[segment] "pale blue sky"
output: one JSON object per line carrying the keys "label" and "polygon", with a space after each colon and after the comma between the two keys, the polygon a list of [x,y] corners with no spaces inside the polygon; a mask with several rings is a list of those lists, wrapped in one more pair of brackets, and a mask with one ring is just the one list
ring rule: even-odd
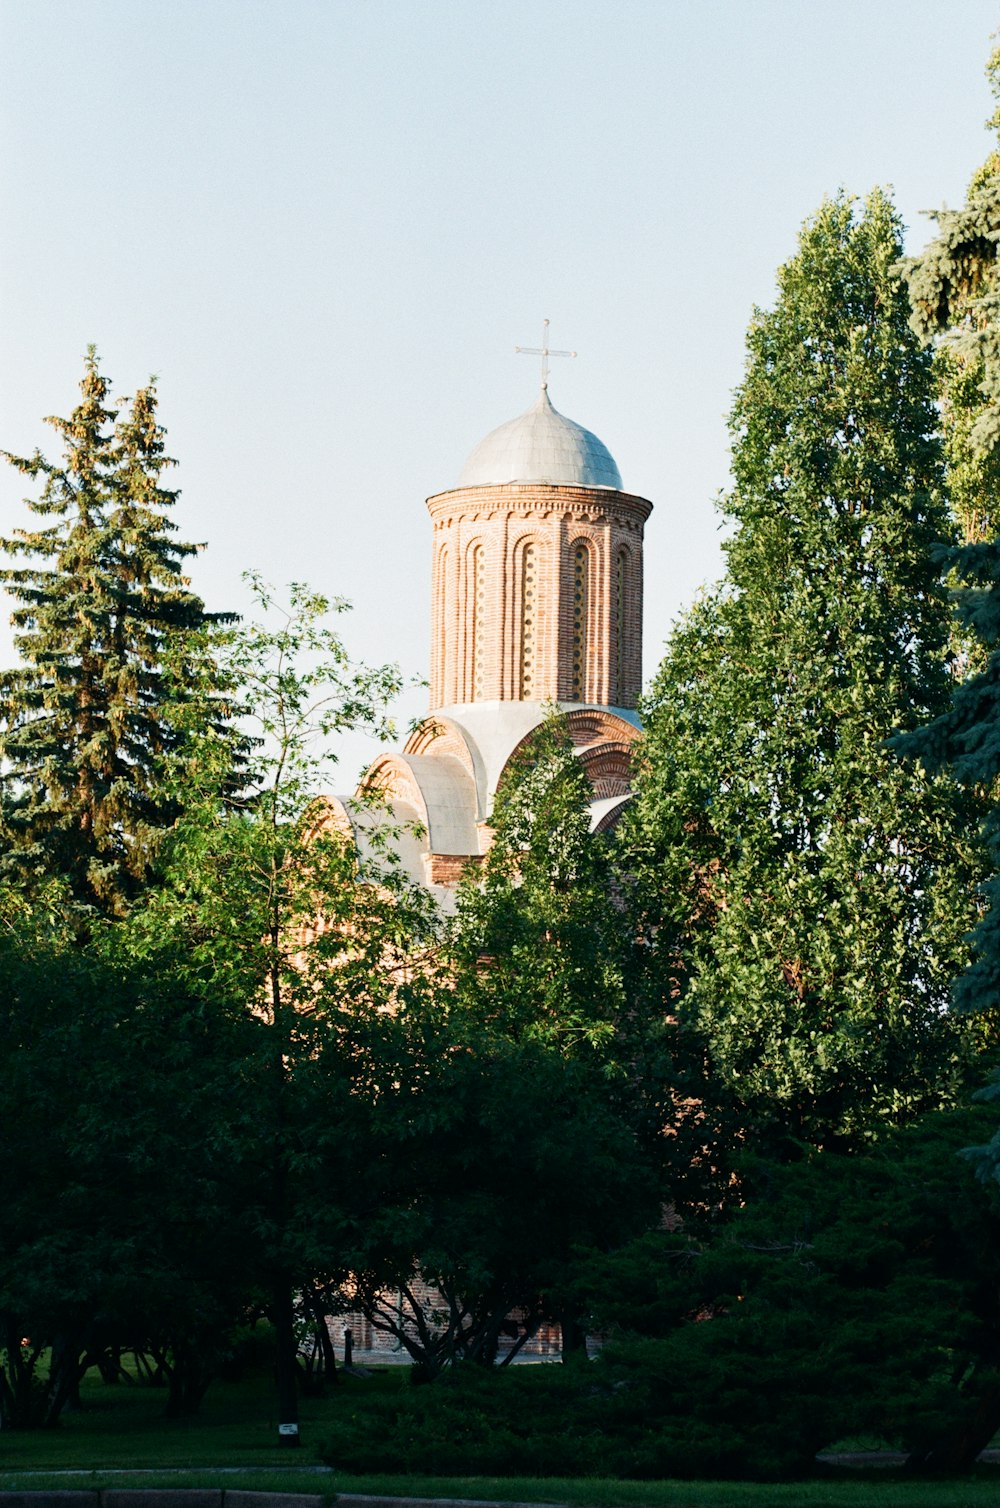
{"label": "pale blue sky", "polygon": [[[799,225],[827,193],[892,184],[915,250],[929,235],[920,210],[959,200],[991,141],[983,123],[993,109],[982,72],[1000,10],[984,0],[283,0],[1,0],[0,61],[3,185],[0,446],[54,449],[41,415],[72,408],[86,343],[95,341],[118,390],[127,394],[155,370],[182,497],[176,516],[185,536],[209,542],[194,579],[211,608],[245,606],[240,571],[256,566],[278,583],[297,578],[355,603],[344,633],[356,656],[427,670],[430,529],[422,499],[455,483],[466,454],[484,434],[534,401],[537,369],[512,347],[538,343],[542,316],[551,317],[553,344],[579,350],[578,360],[552,363],[555,407],[598,433],[616,457],[626,486],[655,502],[647,533],[646,678],[653,673],[671,621],[719,567],[713,497],[727,480],[725,414],[742,368],[743,335],[754,304],[771,302],[776,267],[792,250]],[[22,521],[20,477],[0,476],[0,528]],[[341,784],[349,788],[364,748],[347,747]]]}

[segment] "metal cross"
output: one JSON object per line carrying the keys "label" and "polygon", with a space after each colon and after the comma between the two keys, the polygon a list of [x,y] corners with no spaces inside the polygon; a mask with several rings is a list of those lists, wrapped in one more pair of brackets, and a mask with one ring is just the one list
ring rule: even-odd
{"label": "metal cross", "polygon": [[515,352],[519,354],[541,355],[541,386],[543,391],[547,390],[549,370],[548,361],[549,356],[574,357],[578,356],[576,351],[562,350],[553,350],[548,347],[548,332],[550,321],[546,317],[543,321],[543,329],[542,346],[538,348],[515,347]]}

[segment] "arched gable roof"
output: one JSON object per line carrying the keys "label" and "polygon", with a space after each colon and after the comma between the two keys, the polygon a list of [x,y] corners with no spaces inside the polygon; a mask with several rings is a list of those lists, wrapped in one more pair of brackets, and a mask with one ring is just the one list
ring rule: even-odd
{"label": "arched gable roof", "polygon": [[408,800],[394,799],[392,791],[383,791],[385,804],[366,805],[363,800],[329,795],[320,797],[311,805],[305,837],[307,841],[329,832],[337,832],[351,838],[362,866],[371,865],[375,871],[385,862],[386,826],[391,829],[388,839],[394,854],[411,880],[418,885],[427,884],[423,858],[426,848],[425,828],[422,815]]}
{"label": "arched gable roof", "polygon": [[476,788],[470,772],[460,759],[451,753],[437,756],[387,753],[377,759],[365,776],[364,787],[413,807],[426,833],[425,849],[432,853],[463,856],[479,853],[479,843],[476,822]]}
{"label": "arched gable roof", "polygon": [[[583,764],[594,791],[595,800],[624,800],[631,793],[631,762],[632,746],[641,734],[637,724],[600,707],[577,707],[565,713],[565,725],[577,756]],[[537,731],[537,724],[511,751],[504,765],[505,770],[512,760],[529,747]]]}
{"label": "arched gable roof", "polygon": [[590,831],[595,833],[611,831],[617,825],[632,798],[630,793],[593,800],[590,804]]}

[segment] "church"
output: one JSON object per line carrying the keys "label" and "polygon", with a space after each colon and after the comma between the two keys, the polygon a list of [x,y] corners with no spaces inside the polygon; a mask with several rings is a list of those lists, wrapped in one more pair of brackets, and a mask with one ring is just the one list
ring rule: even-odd
{"label": "church", "polygon": [[[636,710],[642,680],[643,530],[653,504],[624,490],[618,466],[598,436],[556,411],[548,395],[548,343],[542,338],[542,387],[532,408],[489,433],[471,452],[454,487],[426,499],[432,523],[430,711],[400,752],[384,752],[372,763],[361,784],[388,806],[400,828],[393,845],[412,880],[430,889],[444,910],[451,910],[462,871],[489,851],[492,801],[507,767],[553,708],[558,709],[591,784],[591,830],[612,828],[630,797],[630,752],[641,728]],[[316,826],[352,831],[361,854],[367,852],[366,828],[380,818],[362,803],[329,796]],[[362,1353],[386,1358],[403,1350],[399,1341],[358,1311],[339,1318]],[[562,1347],[559,1326],[543,1324],[515,1345],[525,1359],[556,1356]],[[431,1313],[441,1297],[418,1276],[409,1287],[414,1301]],[[502,1353],[514,1344],[509,1334],[501,1339]],[[400,1301],[396,1318],[409,1331]]]}
{"label": "church", "polygon": [[[653,504],[624,490],[618,466],[598,436],[556,411],[548,395],[548,343],[543,337],[541,391],[531,409],[490,432],[471,452],[454,486],[426,499],[432,523],[430,711],[400,752],[383,752],[368,770],[361,788],[377,794],[400,825],[399,856],[411,879],[429,888],[446,910],[464,868],[488,852],[493,798],[507,766],[554,706],[566,716],[566,729],[591,782],[591,829],[604,831],[615,824],[630,793],[630,749],[640,730],[636,710],[642,679],[643,530]],[[351,829],[363,854],[369,816],[363,807],[342,798],[328,798],[323,823]]]}

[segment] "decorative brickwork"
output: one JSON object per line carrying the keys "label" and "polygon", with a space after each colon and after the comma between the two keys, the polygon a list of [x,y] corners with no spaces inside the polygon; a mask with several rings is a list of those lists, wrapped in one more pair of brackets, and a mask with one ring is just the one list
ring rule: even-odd
{"label": "decorative brickwork", "polygon": [[461,760],[471,775],[474,775],[474,766],[467,742],[461,731],[446,719],[430,716],[420,723],[406,743],[405,752],[413,754],[453,755]]}
{"label": "decorative brickwork", "polygon": [[[566,730],[592,781],[604,777],[622,778],[630,789],[632,745],[639,736],[638,728],[612,713],[592,707],[568,711],[565,715]],[[537,731],[533,729],[511,752],[508,763],[529,746]]]}
{"label": "decorative brickwork", "polygon": [[452,888],[458,885],[468,865],[480,862],[479,855],[450,855],[430,852],[424,859],[427,884],[433,886],[444,886]]}
{"label": "decorative brickwork", "polygon": [[427,499],[434,526],[431,690],[433,708],[482,701],[578,701],[633,709],[641,689],[642,578],[642,536],[652,505],[640,497],[606,488],[532,483],[463,487]]}
{"label": "decorative brickwork", "polygon": [[[548,702],[557,703],[593,790],[592,821],[602,829],[612,823],[631,787],[630,750],[639,730],[632,713],[641,685],[642,575],[643,528],[652,508],[646,499],[617,489],[621,475],[597,437],[554,412],[544,396],[529,414],[489,436],[463,473],[465,484],[427,499],[433,527],[431,714],[413,731],[402,753],[383,753],[369,769],[363,788],[381,797],[396,823],[396,853],[412,879],[433,889],[448,908],[464,866],[490,851],[493,798],[510,762],[536,736]],[[352,827],[360,850],[367,853],[374,819],[365,809],[349,813],[341,806],[336,820]],[[528,468],[515,475],[540,478],[568,472],[575,480],[488,480],[514,465]]]}
{"label": "decorative brickwork", "polygon": [[625,723],[619,718],[598,708],[583,708],[567,713],[566,728],[575,747],[582,748],[595,744],[624,739],[629,745],[638,737],[638,729]]}
{"label": "decorative brickwork", "polygon": [[521,557],[521,571],[520,656],[521,660],[520,697],[524,700],[532,700],[534,696],[537,653],[537,632],[539,609],[538,547],[532,540],[524,545]]}
{"label": "decorative brickwork", "polygon": [[589,648],[588,617],[590,586],[590,552],[587,544],[578,543],[572,549],[572,630],[570,656],[570,700],[581,702],[587,700],[588,685],[591,677],[588,673]]}

